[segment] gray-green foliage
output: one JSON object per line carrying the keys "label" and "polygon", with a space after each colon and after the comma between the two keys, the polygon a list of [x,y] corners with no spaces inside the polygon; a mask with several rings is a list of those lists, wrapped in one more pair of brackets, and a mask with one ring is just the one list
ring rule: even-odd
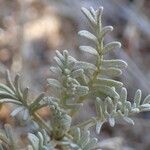
{"label": "gray-green foliage", "polygon": [[[27,135],[28,141],[28,150],[53,150],[57,149],[70,150],[90,150],[101,149],[96,138],[91,138],[90,133],[90,128],[94,126],[98,135],[104,122],[109,122],[110,126],[114,126],[117,119],[123,119],[130,124],[134,124],[134,121],[129,116],[144,111],[150,111],[150,94],[142,101],[141,98],[142,95],[141,90],[137,90],[132,103],[127,100],[127,91],[125,87],[123,87],[123,83],[112,78],[122,74],[122,70],[127,67],[127,63],[120,59],[110,60],[105,60],[104,55],[116,48],[120,48],[121,44],[117,41],[104,44],[104,36],[113,30],[113,26],[107,26],[103,27],[101,20],[103,9],[101,6],[99,9],[95,10],[93,8],[87,9],[82,7],[82,11],[88,20],[91,27],[91,31],[83,30],[79,32],[79,35],[84,37],[93,42],[94,46],[80,46],[81,51],[91,54],[95,59],[94,63],[87,62],[78,60],[69,55],[67,49],[62,52],[56,51],[56,55],[54,59],[56,62],[56,66],[50,67],[51,72],[54,74],[55,78],[48,78],[48,84],[55,94],[46,97],[44,93],[40,94],[37,98],[31,101],[28,95],[28,88],[23,89],[20,85],[18,74],[13,82],[10,78],[9,72],[7,72],[6,79],[6,84],[0,84],[0,103],[13,103],[16,107],[11,114],[13,116],[17,116],[18,113],[22,115],[22,120],[29,120],[37,124],[36,131],[32,131]],[[75,125],[72,123],[73,117],[83,105],[89,98],[95,105],[96,115],[87,120]],[[15,150],[19,147],[12,137],[12,131],[10,127],[7,128],[5,128],[6,133],[0,133],[1,144],[0,149],[11,149]],[[43,107],[49,107],[51,114],[48,122],[47,122],[41,118],[37,111]]]}

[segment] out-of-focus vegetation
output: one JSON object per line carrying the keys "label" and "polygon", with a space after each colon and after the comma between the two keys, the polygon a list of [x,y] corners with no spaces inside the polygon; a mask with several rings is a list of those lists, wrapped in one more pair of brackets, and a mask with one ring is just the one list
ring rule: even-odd
{"label": "out-of-focus vegetation", "polygon": [[[150,93],[150,49],[150,1],[148,0],[75,0],[77,1],[69,0],[1,0],[0,3],[0,80],[3,82],[5,70],[10,69],[12,73],[19,73],[23,74],[24,85],[28,85],[33,88],[35,95],[40,91],[47,88],[44,83],[46,83],[45,79],[49,76],[49,66],[52,62],[52,58],[56,49],[62,50],[63,49],[70,49],[70,52],[76,57],[90,60],[91,58],[87,55],[83,57],[81,53],[78,49],[78,45],[81,41],[77,36],[77,31],[83,28],[83,25],[89,28],[89,26],[81,16],[80,7],[85,6],[87,7],[92,6],[96,8],[101,5],[105,6],[105,11],[103,19],[105,25],[113,25],[115,30],[110,36],[106,37],[105,41],[111,41],[115,39],[119,40],[123,45],[124,50],[111,53],[106,57],[123,58],[128,62],[129,66],[128,70],[124,72],[124,76],[128,79],[126,81],[124,77],[120,79],[125,83],[129,90],[129,96],[132,96],[137,88],[143,89],[145,95]],[[150,120],[145,118],[150,118],[150,113],[145,113],[140,116],[140,119],[137,119],[135,127],[125,126],[121,123],[115,128],[111,129],[107,126],[102,129],[103,133],[100,138],[118,137],[109,140],[110,144],[118,143],[117,147],[127,146],[136,149],[148,150],[150,145]],[[13,119],[9,116],[10,110],[9,105],[2,105],[0,112],[0,123],[1,127],[5,122],[14,124]],[[87,116],[87,113],[93,113],[92,106],[87,106],[81,119]],[[45,118],[47,114],[47,110],[43,110],[41,113]],[[15,129],[19,132],[17,128]]]}

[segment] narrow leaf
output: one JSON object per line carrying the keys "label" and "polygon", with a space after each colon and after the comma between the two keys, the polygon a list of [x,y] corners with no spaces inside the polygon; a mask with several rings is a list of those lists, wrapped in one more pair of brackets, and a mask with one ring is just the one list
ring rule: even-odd
{"label": "narrow leaf", "polygon": [[138,89],[135,94],[134,99],[135,105],[136,103],[136,107],[138,107],[140,104],[142,94],[141,90]]}
{"label": "narrow leaf", "polygon": [[61,74],[61,69],[60,68],[51,66],[50,69],[50,71],[57,75]]}
{"label": "narrow leaf", "polygon": [[106,44],[103,50],[104,55],[105,54],[110,51],[114,49],[119,48],[121,47],[121,43],[119,42],[112,42],[107,44]]}
{"label": "narrow leaf", "polygon": [[131,111],[132,107],[131,106],[131,102],[127,101],[125,103],[126,108],[130,111]]}
{"label": "narrow leaf", "polygon": [[115,68],[110,68],[104,69],[106,68],[101,68],[101,75],[107,76],[114,77],[120,76],[122,73],[123,72],[119,69]]}
{"label": "narrow leaf", "polygon": [[145,104],[150,103],[150,95],[146,96],[146,97],[143,102],[143,104]]}
{"label": "narrow leaf", "polygon": [[113,118],[108,118],[109,123],[111,127],[114,127],[115,123],[115,119]]}
{"label": "narrow leaf", "polygon": [[112,31],[113,31],[113,27],[111,26],[105,26],[104,28],[103,26],[101,33],[100,32],[101,37],[103,37],[108,33]]}
{"label": "narrow leaf", "polygon": [[0,99],[17,99],[15,96],[9,93],[2,91],[0,91]]}
{"label": "narrow leaf", "polygon": [[123,83],[121,82],[110,79],[102,78],[98,78],[95,82],[96,84],[105,85],[113,87],[117,87],[121,88],[123,85]]}
{"label": "narrow leaf", "polygon": [[60,60],[61,62],[65,62],[65,58],[64,57],[57,49],[56,51],[56,55]]}
{"label": "narrow leaf", "polygon": [[134,122],[131,118],[127,117],[123,117],[124,120],[130,124],[134,125]]}
{"label": "narrow leaf", "polygon": [[139,108],[134,108],[130,111],[133,113],[139,113],[140,112]]}
{"label": "narrow leaf", "polygon": [[97,25],[99,25],[100,29],[101,27],[101,18],[103,10],[103,7],[101,5],[95,12],[95,16],[96,20],[95,18]]}
{"label": "narrow leaf", "polygon": [[98,55],[97,51],[95,51],[97,50],[90,46],[80,46],[80,48],[79,46],[80,50],[87,52],[94,55]]}
{"label": "narrow leaf", "polygon": [[145,108],[150,108],[150,104],[146,103],[148,104],[143,104],[140,106],[142,109]]}
{"label": "narrow leaf", "polygon": [[90,7],[90,11],[94,18],[96,16],[96,12],[93,7]]}
{"label": "narrow leaf", "polygon": [[99,134],[101,130],[101,128],[103,124],[103,123],[104,122],[98,121],[96,123],[96,133]]}
{"label": "narrow leaf", "polygon": [[107,86],[100,85],[96,86],[96,89],[100,92],[101,92],[107,96],[118,99],[119,98],[119,94],[114,90],[110,87],[108,86]]}
{"label": "narrow leaf", "polygon": [[89,88],[86,86],[77,86],[76,89],[76,94],[78,94],[78,96],[83,96],[88,94]]}
{"label": "narrow leaf", "polygon": [[82,77],[83,76],[84,70],[82,69],[78,69],[72,72],[72,76],[75,78]]}
{"label": "narrow leaf", "polygon": [[73,128],[71,131],[71,135],[75,138],[73,140],[76,142],[80,141],[81,137],[81,133],[80,128]]}
{"label": "narrow leaf", "polygon": [[69,55],[67,50],[64,50],[63,52],[63,56],[65,60],[65,61],[69,61],[68,60]]}
{"label": "narrow leaf", "polygon": [[90,133],[87,129],[87,131],[83,131],[82,137],[81,138],[79,142],[79,143],[81,146],[81,148],[85,148],[84,147],[88,142],[90,138]]}
{"label": "narrow leaf", "polygon": [[23,93],[23,98],[21,98],[25,101],[27,101],[28,96],[29,88],[25,88],[24,92]]}
{"label": "narrow leaf", "polygon": [[97,40],[96,36],[89,32],[90,31],[83,30],[78,32],[79,35],[84,37],[95,42],[97,41]]}
{"label": "narrow leaf", "polygon": [[120,100],[124,105],[127,100],[127,92],[126,88],[123,87],[121,90],[120,96]]}
{"label": "narrow leaf", "polygon": [[122,69],[126,68],[128,66],[126,62],[122,60],[118,59],[114,60],[102,60],[102,67],[110,68],[110,67]]}
{"label": "narrow leaf", "polygon": [[73,68],[78,69],[86,69],[84,70],[91,68],[89,69],[96,70],[96,66],[90,63],[85,62],[81,61],[79,61],[75,63],[75,67]]}
{"label": "narrow leaf", "polygon": [[97,138],[94,138],[90,139],[89,143],[85,146],[83,150],[91,150],[95,148],[97,146],[98,140]]}
{"label": "narrow leaf", "polygon": [[24,107],[20,106],[22,107],[18,107],[13,110],[10,115],[13,117],[17,115],[18,113],[24,109]]}
{"label": "narrow leaf", "polygon": [[9,87],[5,85],[0,83],[0,89],[1,91],[5,91],[11,94],[15,94],[14,93]]}
{"label": "narrow leaf", "polygon": [[23,114],[23,120],[25,120],[26,121],[29,117],[29,113],[27,109],[24,109]]}
{"label": "narrow leaf", "polygon": [[0,103],[12,103],[17,105],[21,105],[23,104],[19,101],[11,99],[2,99],[1,98]]}
{"label": "narrow leaf", "polygon": [[54,59],[61,70],[62,70],[64,65],[63,64],[59,58],[55,56]]}
{"label": "narrow leaf", "polygon": [[16,94],[18,98],[18,99],[24,103],[26,103],[24,99],[22,99],[23,96],[21,90],[19,82],[20,75],[18,73],[15,77],[14,84],[16,90]]}
{"label": "narrow leaf", "polygon": [[61,88],[61,84],[58,80],[54,79],[50,79],[50,78],[46,81],[48,81],[48,83],[51,87],[60,88]]}
{"label": "narrow leaf", "polygon": [[16,91],[14,86],[11,80],[10,74],[8,69],[6,72],[6,81],[8,86],[15,92]]}
{"label": "narrow leaf", "polygon": [[28,133],[28,138],[30,142],[31,143],[33,148],[35,149],[33,150],[38,150],[39,148],[39,140],[34,134],[30,133]]}
{"label": "narrow leaf", "polygon": [[5,124],[5,126],[4,126],[6,134],[10,142],[10,145],[12,149],[16,149],[16,146],[15,141],[16,143],[15,139],[11,126],[9,124]]}
{"label": "narrow leaf", "polygon": [[81,9],[83,13],[92,24],[96,24],[95,20],[89,10],[83,7]]}

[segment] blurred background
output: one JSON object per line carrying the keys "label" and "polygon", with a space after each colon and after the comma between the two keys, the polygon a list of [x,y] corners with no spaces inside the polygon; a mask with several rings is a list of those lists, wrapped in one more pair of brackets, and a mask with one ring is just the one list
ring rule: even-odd
{"label": "blurred background", "polygon": [[[111,25],[114,27],[114,31],[110,35],[106,37],[105,41],[119,40],[122,44],[122,49],[114,51],[106,56],[109,58],[123,58],[129,65],[128,69],[123,72],[123,76],[119,79],[124,83],[128,90],[129,95],[129,99],[134,96],[136,89],[142,89],[144,98],[150,91],[150,0],[0,0],[0,81],[4,82],[6,69],[10,69],[13,77],[17,73],[22,74],[23,85],[29,86],[33,93],[35,94],[46,90],[46,79],[50,74],[49,67],[53,62],[53,58],[56,49],[61,50],[67,49],[72,55],[78,59],[84,59],[82,60],[90,59],[90,55],[83,56],[77,47],[83,42],[88,44],[88,42],[78,37],[77,32],[82,29],[88,29],[89,27],[85,18],[82,14],[80,10],[81,7],[94,7],[95,9],[102,5],[104,7],[103,20],[103,25]],[[115,150],[119,149],[138,150],[150,150],[150,113],[144,113],[135,118],[135,126],[131,126],[126,124],[121,123],[112,129],[106,124],[102,129],[102,133],[99,138],[102,140],[107,139],[102,143],[106,146],[105,142],[110,144],[112,149],[113,145]],[[9,117],[10,110],[8,105],[3,105],[0,110],[0,122],[6,123],[7,122],[11,122],[12,118]],[[88,105],[86,109],[83,113],[84,118],[88,113],[92,113],[92,109]]]}

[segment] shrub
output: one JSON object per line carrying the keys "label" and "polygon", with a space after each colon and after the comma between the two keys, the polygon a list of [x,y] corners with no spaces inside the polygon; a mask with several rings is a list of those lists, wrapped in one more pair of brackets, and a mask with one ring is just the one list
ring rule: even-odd
{"label": "shrub", "polygon": [[[117,119],[122,119],[131,124],[135,122],[128,116],[141,112],[150,110],[150,94],[141,102],[141,90],[137,90],[135,94],[133,103],[127,100],[127,91],[122,82],[113,79],[111,78],[119,76],[122,74],[122,70],[127,67],[127,63],[120,59],[110,60],[105,60],[104,55],[117,48],[121,47],[120,42],[111,42],[107,44],[104,44],[104,36],[113,30],[113,26],[102,26],[101,19],[103,9],[101,6],[98,10],[82,8],[82,12],[86,17],[90,24],[92,32],[84,30],[80,31],[79,35],[84,37],[93,42],[94,46],[80,46],[81,50],[90,54],[95,58],[95,62],[93,64],[85,61],[78,60],[68,54],[67,49],[62,52],[56,51],[56,55],[54,59],[56,62],[56,66],[49,67],[51,71],[55,76],[57,78],[50,78],[47,80],[49,85],[53,90],[53,95],[48,96],[42,93],[33,100],[30,99],[28,95],[29,89],[20,87],[19,76],[18,74],[12,82],[9,72],[6,73],[6,84],[0,84],[0,103],[11,103],[17,107],[10,114],[14,117],[20,114],[22,121],[28,122],[26,124],[32,125],[32,128],[27,135],[28,141],[28,146],[23,145],[19,145],[14,135],[13,131],[10,125],[6,124],[4,127],[5,130],[0,132],[0,140],[1,138],[0,150],[9,149],[14,150],[18,149],[41,150],[53,150],[57,149],[70,150],[88,150],[101,149],[97,139],[90,136],[90,128],[95,126],[97,135],[99,134],[102,126],[105,122],[109,122],[110,126],[114,126]],[[96,115],[83,122],[76,124],[72,123],[74,117],[79,111],[88,99],[95,103]],[[43,107],[48,107],[51,113],[48,121],[46,121],[36,112]]]}

